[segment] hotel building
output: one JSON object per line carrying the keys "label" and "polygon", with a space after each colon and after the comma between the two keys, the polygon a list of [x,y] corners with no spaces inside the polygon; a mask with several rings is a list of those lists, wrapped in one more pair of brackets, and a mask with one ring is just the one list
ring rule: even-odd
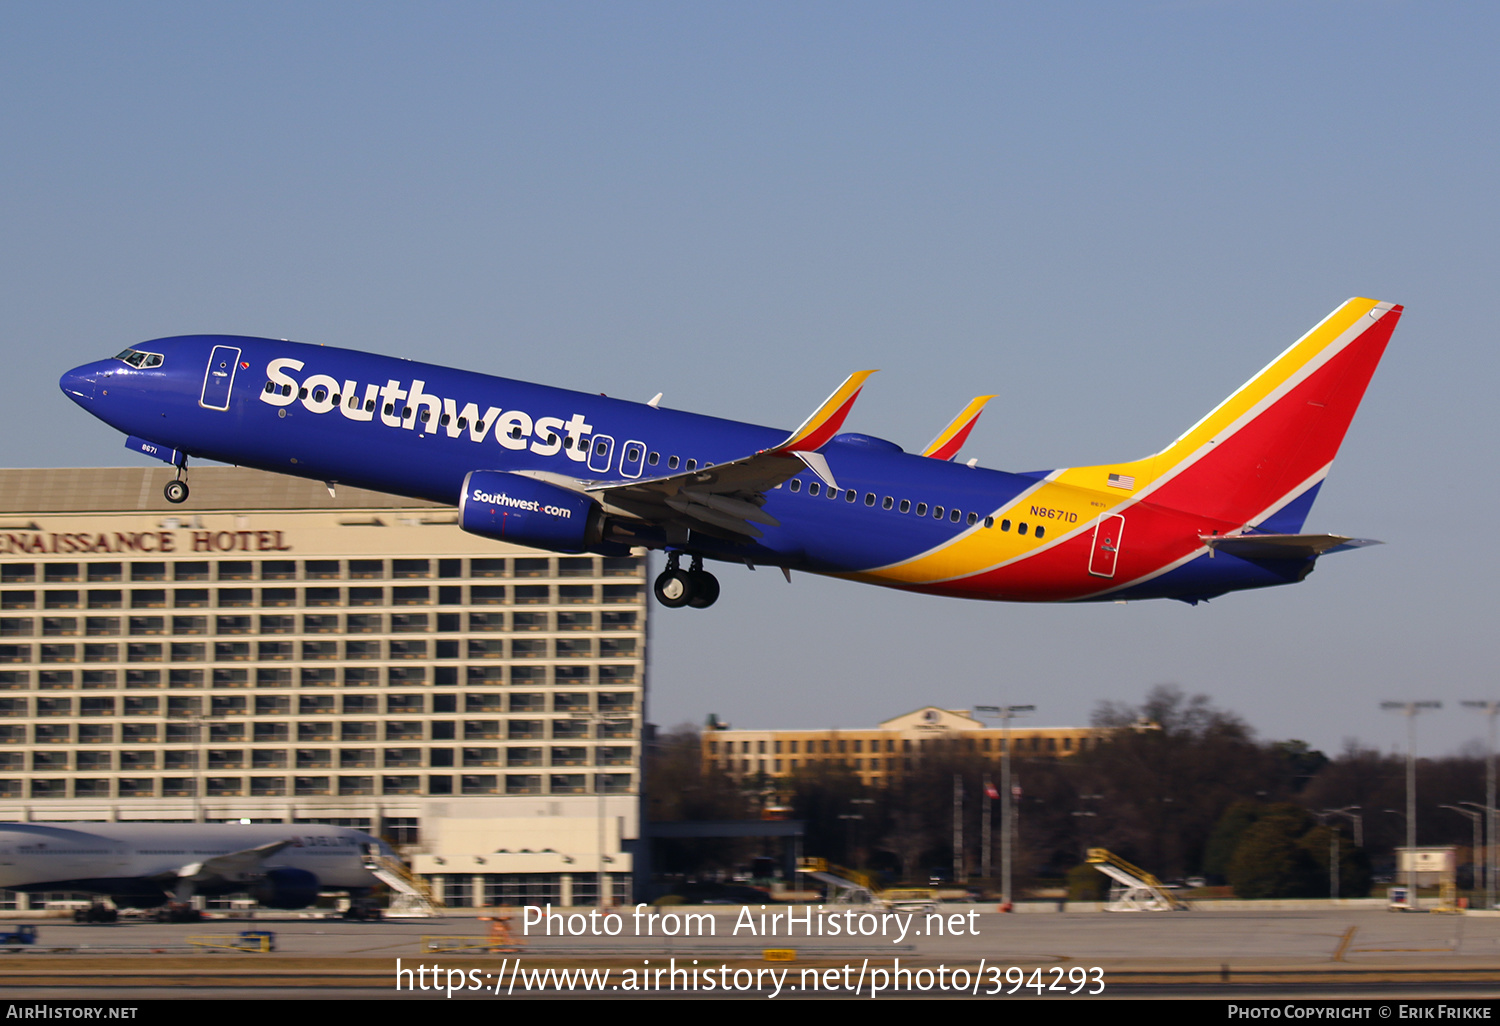
{"label": "hotel building", "polygon": [[[915,768],[924,755],[960,753],[999,762],[1008,734],[1013,755],[1031,757],[1067,757],[1103,742],[1112,732],[1111,728],[1010,726],[1009,730],[981,720],[972,712],[928,706],[879,723],[875,728],[846,730],[735,730],[722,727],[711,720],[702,737],[704,768],[715,768],[738,779],[761,776],[771,781],[786,780],[798,774],[830,766],[847,770],[868,786],[883,787]],[[1134,729],[1153,729],[1152,725],[1139,725]]]}
{"label": "hotel building", "polygon": [[639,817],[648,589],[645,557],[556,556],[462,533],[453,508],[236,468],[195,467],[188,508],[166,504],[160,492],[172,469],[0,470],[0,820],[321,822],[360,827],[398,844],[450,905],[595,903],[601,869],[616,903],[628,900]]}

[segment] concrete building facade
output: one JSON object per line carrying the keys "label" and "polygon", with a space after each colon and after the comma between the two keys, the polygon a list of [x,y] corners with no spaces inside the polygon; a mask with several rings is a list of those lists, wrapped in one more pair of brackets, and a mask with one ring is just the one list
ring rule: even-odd
{"label": "concrete building facade", "polygon": [[167,505],[160,490],[171,469],[0,470],[0,820],[235,820],[332,823],[361,827],[397,843],[451,904],[594,903],[601,869],[614,901],[626,901],[639,827],[648,591],[645,557],[562,556],[489,541],[461,532],[452,508],[240,469],[195,468],[189,508]]}

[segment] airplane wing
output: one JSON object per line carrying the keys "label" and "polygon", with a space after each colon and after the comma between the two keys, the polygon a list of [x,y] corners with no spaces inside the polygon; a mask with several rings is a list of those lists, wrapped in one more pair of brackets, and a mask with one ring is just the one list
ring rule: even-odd
{"label": "airplane wing", "polygon": [[985,406],[994,396],[976,396],[922,451],[921,456],[948,461],[954,459],[975,425]]}
{"label": "airplane wing", "polygon": [[247,881],[257,875],[263,861],[291,844],[292,840],[282,840],[242,851],[211,857],[201,862],[186,864],[173,873],[163,874],[162,882],[173,889],[178,902],[190,898],[197,884],[221,881],[238,882]]}
{"label": "airplane wing", "polygon": [[762,510],[765,493],[808,467],[832,489],[839,488],[824,457],[817,451],[837,434],[873,369],[852,373],[804,423],[777,445],[737,460],[652,479],[587,483],[583,490],[599,499],[607,509],[656,524],[691,529],[719,537],[762,537],[757,524],[776,526],[779,522]]}

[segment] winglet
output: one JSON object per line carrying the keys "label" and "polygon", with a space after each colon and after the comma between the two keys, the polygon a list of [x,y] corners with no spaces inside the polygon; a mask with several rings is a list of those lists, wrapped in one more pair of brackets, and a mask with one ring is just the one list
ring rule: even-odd
{"label": "winglet", "polygon": [[954,459],[969,435],[986,405],[995,395],[975,397],[922,451],[921,456],[948,461]]}
{"label": "winglet", "polygon": [[807,420],[784,441],[766,452],[778,454],[787,454],[798,451],[816,451],[838,433],[867,379],[875,370],[865,370],[851,374]]}

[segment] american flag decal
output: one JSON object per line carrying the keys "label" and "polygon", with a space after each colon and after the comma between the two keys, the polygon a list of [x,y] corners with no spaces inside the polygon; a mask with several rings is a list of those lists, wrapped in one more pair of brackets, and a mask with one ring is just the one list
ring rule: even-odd
{"label": "american flag decal", "polygon": [[1109,486],[1128,490],[1135,488],[1135,476],[1109,473],[1107,482]]}

